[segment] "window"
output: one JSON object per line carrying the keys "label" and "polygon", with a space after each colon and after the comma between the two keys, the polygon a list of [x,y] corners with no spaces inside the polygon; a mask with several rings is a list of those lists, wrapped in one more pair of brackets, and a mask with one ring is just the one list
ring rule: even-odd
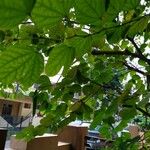
{"label": "window", "polygon": [[25,103],[24,106],[24,108],[30,109],[31,108],[31,104],[27,103]]}
{"label": "window", "polygon": [[12,109],[12,105],[10,104],[4,104],[3,107],[2,111],[2,115],[11,115]]}

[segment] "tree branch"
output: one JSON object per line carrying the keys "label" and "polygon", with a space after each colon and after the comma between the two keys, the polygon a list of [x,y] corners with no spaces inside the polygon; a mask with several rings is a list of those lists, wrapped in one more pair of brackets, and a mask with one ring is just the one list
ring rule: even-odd
{"label": "tree branch", "polygon": [[[76,34],[70,37],[66,38],[67,39],[71,39],[75,37],[80,37],[84,38],[95,35],[102,33],[100,32],[108,31],[112,29],[116,29],[116,31],[118,27],[119,29],[121,26],[125,26],[131,24],[144,18],[145,17],[149,17],[150,15],[150,14],[146,14],[148,15],[141,16],[131,20],[131,21],[123,23],[124,24],[120,24],[118,25],[117,23],[117,25],[106,28],[103,28],[96,32],[89,34],[91,33],[89,33],[85,35],[86,34],[78,35]],[[74,24],[79,24],[79,23],[75,21],[70,21]]]}
{"label": "tree branch", "polygon": [[142,71],[137,68],[135,68],[131,66],[126,62],[123,62],[124,67],[125,66],[130,70],[132,70],[141,74],[145,76],[147,76],[147,73]]}
{"label": "tree branch", "polygon": [[121,51],[117,50],[119,51],[106,51],[94,50],[90,53],[93,55],[102,55],[115,56],[116,55],[117,56],[121,55],[120,56],[124,55],[125,56],[130,56],[135,58],[139,58],[139,55],[135,53],[133,53],[126,49],[127,50]]}
{"label": "tree branch", "polygon": [[135,108],[146,116],[150,117],[150,113],[149,113],[141,108],[136,106]]}
{"label": "tree branch", "polygon": [[116,51],[103,51],[95,49],[90,53],[93,55],[99,55],[114,56],[130,56],[134,58],[138,58],[144,61],[145,62],[147,62],[150,66],[150,59],[146,58],[142,53],[142,55],[138,53],[133,53],[131,52],[127,49],[126,49],[123,51],[118,51],[120,50]]}
{"label": "tree branch", "polygon": [[133,45],[137,51],[140,55],[143,55],[140,49],[136,43],[135,42],[133,38],[127,37],[127,38]]}
{"label": "tree branch", "polygon": [[127,37],[128,40],[132,43],[136,50],[139,56],[139,58],[146,62],[150,65],[150,59],[149,59],[142,54],[141,50],[135,42],[133,38]]}

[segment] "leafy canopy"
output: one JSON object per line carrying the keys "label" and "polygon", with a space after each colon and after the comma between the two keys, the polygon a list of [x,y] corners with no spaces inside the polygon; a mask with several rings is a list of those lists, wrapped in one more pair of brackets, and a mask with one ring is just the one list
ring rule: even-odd
{"label": "leafy canopy", "polygon": [[[28,139],[30,139],[47,131],[55,132],[58,128],[66,125],[76,119],[91,121],[91,129],[101,125],[101,133],[108,138],[112,138],[112,135],[120,131],[139,113],[150,118],[149,105],[150,73],[150,54],[149,49],[150,43],[149,39],[150,35],[150,16],[149,12],[150,2],[147,0],[143,1],[137,0],[61,0],[24,0],[20,1],[14,0],[0,0],[0,11],[2,15],[0,17],[0,75],[1,89],[15,83],[19,84],[22,89],[26,90],[33,85],[38,85],[35,92],[31,93],[33,100],[33,114],[35,114],[36,106],[39,105],[39,110],[45,117],[41,120],[41,124],[36,127],[31,126],[18,136]],[[50,82],[49,77],[56,75],[62,70],[62,79],[54,85]],[[126,135],[124,139],[128,148],[130,149]],[[122,148],[118,143],[122,139],[118,139],[117,147]],[[74,93],[78,93],[80,97],[74,97]],[[133,141],[131,140],[132,145],[133,147]]]}

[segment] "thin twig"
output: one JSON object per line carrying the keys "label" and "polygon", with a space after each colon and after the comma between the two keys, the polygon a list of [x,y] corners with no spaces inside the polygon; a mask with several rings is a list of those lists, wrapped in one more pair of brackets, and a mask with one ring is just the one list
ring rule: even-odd
{"label": "thin twig", "polygon": [[130,66],[127,62],[123,62],[124,67],[125,66],[130,70],[132,70],[141,74],[145,76],[147,76],[147,73],[142,71],[137,68]]}
{"label": "thin twig", "polygon": [[139,56],[139,58],[146,62],[150,65],[150,59],[149,59],[145,56],[143,55],[141,50],[135,42],[133,38],[127,37],[128,40],[132,43],[136,50]]}
{"label": "thin twig", "polygon": [[130,56],[134,58],[139,58],[139,55],[135,53],[130,52],[128,49],[123,50],[125,51],[119,51],[121,50],[115,51],[112,50],[112,51],[107,50],[109,51],[98,50],[94,50],[90,53],[93,55],[101,55],[112,56],[116,56],[114,55],[119,56]]}

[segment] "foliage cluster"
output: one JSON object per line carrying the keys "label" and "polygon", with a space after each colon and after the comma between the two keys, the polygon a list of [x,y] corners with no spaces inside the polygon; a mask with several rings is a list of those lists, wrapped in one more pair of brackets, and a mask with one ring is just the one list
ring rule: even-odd
{"label": "foliage cluster", "polygon": [[[127,126],[127,123],[131,121],[139,112],[145,116],[150,117],[149,104],[150,76],[150,54],[149,49],[150,43],[149,39],[150,35],[150,4],[149,0],[142,1],[138,0],[44,0],[0,0],[0,59],[0,76],[1,90],[7,87],[12,87],[13,83],[19,84],[20,88],[26,90],[34,84],[37,84],[35,92],[31,93],[33,100],[33,114],[35,114],[36,107],[39,105],[39,110],[45,117],[41,120],[41,124],[36,127],[31,126],[27,128],[19,136],[28,140],[47,131],[55,132],[58,128],[66,125],[76,119],[91,121],[91,129],[101,125],[101,134],[111,139],[113,135]],[[57,74],[61,70],[62,72],[62,80],[60,80],[54,85],[50,82],[49,78]],[[128,140],[125,135],[123,143],[129,147],[130,142],[133,150],[134,146],[135,139]],[[74,93],[79,93],[81,96],[77,99],[74,98]],[[116,145],[121,149],[126,147],[120,144]]]}

